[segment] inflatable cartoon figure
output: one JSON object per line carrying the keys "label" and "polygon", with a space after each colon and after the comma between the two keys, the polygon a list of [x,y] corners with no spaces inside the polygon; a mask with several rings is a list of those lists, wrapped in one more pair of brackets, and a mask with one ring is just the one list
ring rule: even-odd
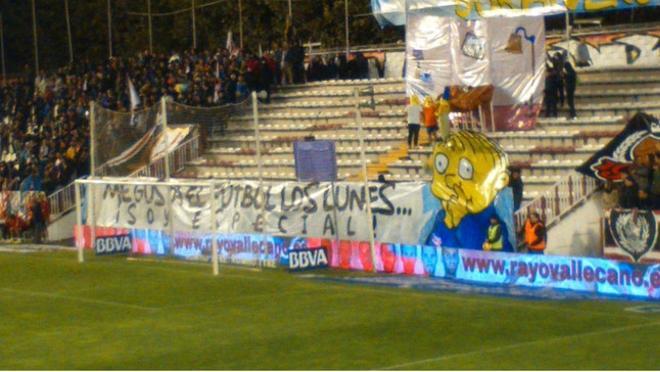
{"label": "inflatable cartoon figure", "polygon": [[[499,191],[508,185],[507,165],[508,161],[506,154],[495,144],[482,134],[468,131],[459,131],[449,135],[447,139],[435,145],[429,164],[433,171],[431,193],[441,201],[442,209],[437,215],[432,231],[426,243],[438,246],[457,248],[481,249],[486,236],[490,217],[497,216],[494,201]],[[507,246],[504,250],[512,250],[505,235],[504,240]]]}

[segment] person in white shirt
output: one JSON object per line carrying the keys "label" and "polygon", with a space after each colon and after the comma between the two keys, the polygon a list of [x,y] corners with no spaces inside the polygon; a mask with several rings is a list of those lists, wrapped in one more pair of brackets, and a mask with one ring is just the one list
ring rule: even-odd
{"label": "person in white shirt", "polygon": [[408,134],[408,149],[412,148],[413,146],[417,147],[419,138],[420,125],[422,118],[422,108],[420,104],[419,100],[417,96],[413,95],[410,99],[410,101],[406,109],[407,116]]}

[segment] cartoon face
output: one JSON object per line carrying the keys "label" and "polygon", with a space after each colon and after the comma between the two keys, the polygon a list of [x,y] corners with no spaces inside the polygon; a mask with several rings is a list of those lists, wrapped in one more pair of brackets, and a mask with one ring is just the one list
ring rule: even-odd
{"label": "cartoon face", "polygon": [[446,275],[449,277],[455,277],[459,262],[458,250],[449,248],[442,248],[442,254],[443,262],[445,267]]}
{"label": "cartoon face", "polygon": [[436,247],[432,246],[422,246],[422,261],[424,268],[426,274],[430,276],[434,273],[438,258],[437,253]]}
{"label": "cartoon face", "polygon": [[445,224],[450,228],[456,227],[465,215],[479,213],[488,207],[493,201],[498,192],[508,184],[508,176],[506,171],[508,164],[507,156],[492,142],[482,134],[466,131],[459,131],[450,135],[446,141],[436,144],[428,165],[433,169],[432,193],[439,199],[446,213]]}
{"label": "cartoon face", "polygon": [[426,96],[424,99],[423,103],[425,107],[430,107],[434,105],[434,102],[432,97],[430,96]]}
{"label": "cartoon face", "polygon": [[383,272],[390,273],[394,272],[396,257],[394,250],[394,246],[390,244],[380,244],[380,253],[383,266]]}

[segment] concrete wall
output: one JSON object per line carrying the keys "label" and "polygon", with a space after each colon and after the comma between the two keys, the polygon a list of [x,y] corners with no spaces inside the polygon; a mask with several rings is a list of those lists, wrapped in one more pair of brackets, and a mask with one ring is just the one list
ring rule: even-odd
{"label": "concrete wall", "polygon": [[558,223],[551,227],[547,234],[548,242],[546,253],[552,255],[575,256],[583,256],[598,257],[602,256],[601,220],[604,215],[600,195],[596,193],[575,210],[571,212]]}
{"label": "concrete wall", "polygon": [[657,46],[660,41],[660,29],[650,31],[630,33],[624,32],[574,37],[569,44],[567,41],[562,41],[557,37],[548,38],[547,45],[551,50],[558,51],[567,50],[571,56],[576,57],[578,44],[581,42],[586,44],[591,58],[593,68],[608,68],[634,66],[644,66],[655,67],[660,66],[660,50]]}
{"label": "concrete wall", "polygon": [[48,241],[52,242],[56,242],[64,240],[73,238],[73,228],[75,224],[76,218],[75,210],[74,212],[73,210],[59,218],[48,226]]}

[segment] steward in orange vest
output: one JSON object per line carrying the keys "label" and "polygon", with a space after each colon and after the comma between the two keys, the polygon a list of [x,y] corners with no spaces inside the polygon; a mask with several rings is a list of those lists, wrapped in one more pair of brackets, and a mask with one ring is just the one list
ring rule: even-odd
{"label": "steward in orange vest", "polygon": [[538,213],[532,211],[525,223],[524,230],[524,239],[529,253],[536,254],[543,254],[546,247],[546,243],[545,239],[546,235],[546,230],[544,224],[540,220]]}

